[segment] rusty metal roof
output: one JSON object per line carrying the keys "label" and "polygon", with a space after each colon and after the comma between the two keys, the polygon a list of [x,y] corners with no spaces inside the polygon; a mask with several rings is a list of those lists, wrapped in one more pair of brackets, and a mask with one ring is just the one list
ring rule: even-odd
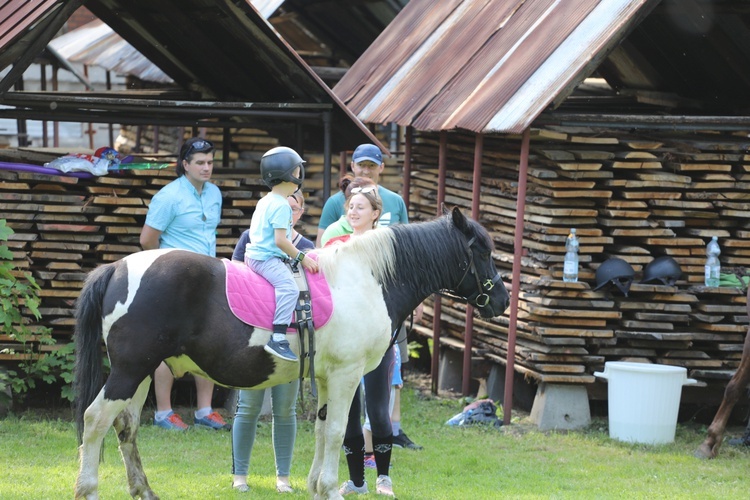
{"label": "rusty metal roof", "polygon": [[52,40],[48,45],[62,57],[69,61],[94,66],[98,66],[119,74],[136,76],[141,80],[160,83],[173,83],[173,80],[126,41],[100,20],[95,20]]}
{"label": "rusty metal roof", "polygon": [[[250,0],[252,5],[281,35],[311,67],[338,67],[343,69],[334,81],[362,54],[409,0],[374,0],[341,2],[337,0],[312,2],[296,0]],[[172,79],[105,24],[98,20],[59,36],[50,42],[51,47],[68,61],[99,66],[118,73],[132,75],[146,81],[161,83],[172,83]]]}
{"label": "rusty metal roof", "polygon": [[581,73],[609,40],[627,27],[629,22],[649,0],[537,0],[533,1],[515,0],[412,0],[335,87],[335,91],[363,121],[378,123],[394,122],[424,130],[466,129],[477,132],[521,132],[562,91],[581,78]]}
{"label": "rusty metal roof", "polygon": [[[297,110],[306,106],[315,111],[325,104],[331,108],[332,146],[334,150],[352,149],[356,144],[367,141],[378,143],[376,139],[282,38],[273,29],[246,0],[87,0],[86,7],[96,16],[110,26],[124,39],[153,62],[180,86],[193,94],[193,100],[243,102],[250,106],[267,103],[290,104]],[[14,32],[3,37],[0,46],[0,70],[13,65],[12,69],[0,83],[0,103],[13,106],[22,101],[28,106],[33,106],[30,100],[6,95],[15,72],[24,70],[36,55],[40,53],[69,15],[82,4],[80,0],[54,1],[8,0],[0,9],[0,28]],[[304,137],[305,143],[319,150],[323,141],[322,129],[328,126],[317,122],[303,125],[315,129]],[[128,95],[118,95],[123,106],[127,106]],[[205,108],[202,116],[210,116],[209,106]]]}
{"label": "rusty metal roof", "polygon": [[561,105],[587,76],[596,75],[605,78],[620,98],[628,95],[641,102],[674,100],[677,106],[692,105],[696,113],[708,106],[726,113],[741,104],[747,106],[750,83],[750,15],[747,8],[729,0],[474,0],[412,0],[333,89],[365,123],[394,123],[427,131],[458,129],[489,133],[520,133],[544,111]]}

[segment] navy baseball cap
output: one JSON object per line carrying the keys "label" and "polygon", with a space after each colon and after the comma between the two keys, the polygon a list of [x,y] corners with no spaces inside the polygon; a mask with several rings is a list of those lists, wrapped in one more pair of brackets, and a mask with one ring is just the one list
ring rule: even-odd
{"label": "navy baseball cap", "polygon": [[370,161],[378,165],[383,164],[381,150],[376,146],[372,144],[360,144],[355,150],[352,157],[353,163],[359,163],[363,161]]}

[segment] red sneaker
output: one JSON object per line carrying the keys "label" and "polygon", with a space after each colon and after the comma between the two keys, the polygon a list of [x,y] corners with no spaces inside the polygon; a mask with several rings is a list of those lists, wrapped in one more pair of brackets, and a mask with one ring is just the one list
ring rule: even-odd
{"label": "red sneaker", "polygon": [[158,420],[154,419],[154,425],[168,430],[173,430],[182,431],[187,430],[189,426],[185,424],[179,415],[173,412],[171,412],[166,418],[162,420]]}
{"label": "red sneaker", "polygon": [[215,430],[228,430],[232,427],[225,422],[218,412],[215,411],[200,419],[196,418],[194,421],[195,426],[203,427]]}

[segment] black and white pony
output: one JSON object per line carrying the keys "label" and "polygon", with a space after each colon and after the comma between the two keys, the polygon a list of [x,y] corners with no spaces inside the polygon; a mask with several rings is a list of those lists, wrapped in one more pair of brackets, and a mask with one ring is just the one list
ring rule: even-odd
{"label": "black and white pony", "polygon": [[[221,260],[181,250],[153,250],[132,254],[114,263],[103,265],[90,272],[77,304],[75,341],[77,353],[75,376],[77,419],[80,448],[80,469],[75,488],[75,498],[98,499],[98,468],[102,441],[109,428],[114,424],[129,483],[129,493],[135,498],[156,499],[143,470],[136,442],[141,411],[156,367],[164,360],[178,377],[189,371],[231,388],[263,388],[292,380],[299,375],[299,365],[274,358],[263,350],[270,332],[244,324],[231,313],[225,293],[226,270]],[[315,454],[307,482],[309,492],[320,499],[338,498],[338,462],[349,409],[361,376],[377,366],[391,342],[391,333],[425,297],[442,289],[466,298],[487,319],[504,313],[510,298],[492,260],[493,243],[485,229],[456,209],[433,221],[374,230],[345,244],[318,251],[318,263],[330,287],[334,310],[329,321],[316,331],[314,364],[318,393]],[[112,371],[103,385],[101,339],[105,342]],[[296,335],[290,337],[294,351],[300,353]]]}

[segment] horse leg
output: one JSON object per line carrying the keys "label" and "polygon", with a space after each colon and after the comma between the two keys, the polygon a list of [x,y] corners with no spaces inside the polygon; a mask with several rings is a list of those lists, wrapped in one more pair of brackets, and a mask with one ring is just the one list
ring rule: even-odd
{"label": "horse leg", "polygon": [[75,499],[98,500],[98,470],[103,439],[118,414],[122,411],[127,402],[121,400],[113,401],[104,399],[104,387],[84,413],[84,428],[81,445],[79,449],[80,455],[80,468],[75,487]]}
{"label": "horse leg", "polygon": [[147,377],[140,385],[135,394],[126,407],[115,419],[114,425],[119,441],[119,448],[125,465],[128,481],[130,495],[134,498],[139,498],[143,500],[158,500],[158,496],[154,494],[149,485],[143,468],[136,442],[142,407],[148,394],[151,382],[151,377]]}
{"label": "horse leg", "polygon": [[327,423],[327,404],[328,396],[327,383],[323,380],[317,379],[318,400],[315,424],[315,449],[313,462],[307,480],[308,492],[316,498],[319,498],[318,481],[322,465],[323,449],[323,437],[325,434],[325,430]]}
{"label": "horse leg", "polygon": [[319,498],[328,500],[341,498],[338,487],[338,467],[340,455],[340,451],[344,438],[349,412],[355,392],[363,374],[361,369],[357,374],[337,372],[329,374],[326,420],[326,424],[318,429],[316,424],[316,453],[313,468],[318,470],[317,478],[311,478],[307,481],[316,480],[317,484],[316,492]]}
{"label": "horse leg", "polygon": [[741,360],[739,367],[727,385],[722,402],[707,432],[707,437],[695,452],[694,455],[699,458],[715,458],[718,454],[723,438],[727,422],[734,407],[741,394],[743,394],[750,380],[750,333],[748,333],[745,338]]}

